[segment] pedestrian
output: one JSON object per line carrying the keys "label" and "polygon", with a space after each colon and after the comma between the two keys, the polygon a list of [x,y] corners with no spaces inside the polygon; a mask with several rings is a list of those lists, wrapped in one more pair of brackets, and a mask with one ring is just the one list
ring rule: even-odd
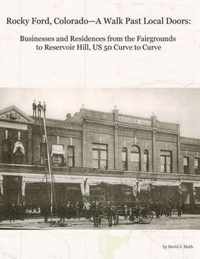
{"label": "pedestrian", "polygon": [[66,218],[69,219],[71,218],[71,203],[72,202],[68,201],[67,202],[65,209]]}
{"label": "pedestrian", "polygon": [[44,218],[44,222],[47,223],[48,222],[49,212],[50,212],[49,207],[47,203],[44,203],[41,209],[41,213]]}
{"label": "pedestrian", "polygon": [[113,221],[113,210],[111,204],[111,202],[108,202],[107,205],[106,209],[106,213],[108,221],[108,226],[111,227],[112,227]]}
{"label": "pedestrian", "polygon": [[98,227],[101,223],[100,215],[101,213],[101,209],[97,201],[92,203],[92,206],[91,210],[92,208],[92,213],[94,225],[94,227]]}
{"label": "pedestrian", "polygon": [[41,117],[41,113],[43,108],[41,103],[40,100],[37,106],[38,110],[38,119],[42,118]]}
{"label": "pedestrian", "polygon": [[80,207],[81,205],[79,201],[78,200],[75,204],[76,218],[78,218],[80,221],[80,210],[81,208]]}
{"label": "pedestrian", "polygon": [[177,208],[178,216],[181,217],[182,213],[182,206],[180,201],[178,201],[177,204]]}
{"label": "pedestrian", "polygon": [[60,218],[59,222],[62,224],[66,223],[65,222],[65,208],[64,203],[61,203],[59,207],[59,218]]}
{"label": "pedestrian", "polygon": [[33,114],[33,118],[36,118],[36,114],[37,106],[35,98],[32,104]]}
{"label": "pedestrian", "polygon": [[127,204],[124,204],[124,219],[127,220],[128,216],[128,208]]}
{"label": "pedestrian", "polygon": [[13,203],[10,204],[9,202],[7,209],[8,209],[8,215],[10,223],[14,222],[15,220],[15,213],[16,215],[15,204]]}

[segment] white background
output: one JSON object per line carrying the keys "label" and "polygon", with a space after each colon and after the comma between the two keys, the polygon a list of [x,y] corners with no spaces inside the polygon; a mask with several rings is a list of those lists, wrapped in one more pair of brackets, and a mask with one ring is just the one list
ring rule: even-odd
{"label": "white background", "polygon": [[[199,71],[200,63],[200,41],[199,32],[200,28],[199,1],[195,0],[191,1],[187,0],[152,0],[145,1],[137,0],[103,0],[99,1],[89,0],[44,0],[42,1],[9,0],[2,2],[0,10],[0,74],[1,72],[0,82],[1,86],[12,87],[85,87],[93,88],[117,87],[199,87],[200,75]],[[142,34],[146,34],[150,36],[169,36],[172,34],[177,37],[177,42],[165,46],[161,52],[97,52],[69,52],[65,51],[57,52],[38,52],[34,50],[35,43],[19,43],[19,35],[32,36],[64,36],[67,34],[98,36],[104,36],[109,34],[117,36]],[[146,16],[152,18],[158,18],[162,16],[169,16],[175,18],[187,18],[192,20],[192,25],[183,26],[177,25],[111,25],[104,26],[100,25],[74,26],[67,25],[59,26],[32,25],[28,27],[12,25],[6,25],[6,16],[15,17],[56,17],[78,18],[83,16],[88,18],[103,17],[129,16],[134,18]]]}
{"label": "white background", "polygon": [[[136,0],[103,0],[99,1],[89,0],[34,0],[9,0],[5,1],[0,0],[0,87],[23,87],[28,88],[32,87],[53,88],[59,87],[72,88],[120,88],[143,87],[199,87],[200,77],[199,69],[200,65],[200,39],[199,35],[200,29],[200,5],[198,0],[150,0],[146,1]],[[78,231],[0,231],[0,258],[9,258],[30,259],[34,258],[49,259],[66,259],[127,258],[191,258],[199,258],[200,250],[199,237],[200,231]],[[106,53],[93,53],[56,52],[40,53],[33,50],[34,44],[19,43],[19,35],[57,36],[71,34],[88,34],[96,36],[111,34],[116,36],[130,34],[142,34],[166,36],[173,34],[177,37],[177,43],[168,45],[161,53],[140,52]],[[6,26],[5,21],[7,16],[17,17],[24,16],[36,16],[40,17],[53,16],[79,17],[84,16],[90,17],[115,16],[130,16],[134,17],[147,16],[153,17],[168,16],[187,18],[192,19],[192,26],[186,26],[98,26],[92,25],[86,26],[58,26],[54,27],[36,26],[23,27],[19,26]],[[166,250],[162,249],[162,244],[181,244],[192,244],[194,249],[187,250],[177,249]],[[2,94],[0,100],[4,100]]]}

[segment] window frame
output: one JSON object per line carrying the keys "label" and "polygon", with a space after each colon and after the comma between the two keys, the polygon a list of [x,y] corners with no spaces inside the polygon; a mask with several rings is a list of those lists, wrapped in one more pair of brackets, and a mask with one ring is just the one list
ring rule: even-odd
{"label": "window frame", "polygon": [[[173,171],[173,166],[172,151],[168,150],[160,150],[160,172],[163,173],[172,173]],[[162,162],[162,158],[164,162],[163,164]],[[170,162],[168,164],[168,158]],[[162,170],[162,166],[164,166],[163,168]],[[168,166],[169,164],[169,168]]]}
{"label": "window frame", "polygon": [[[135,145],[134,144],[131,148],[131,152],[130,153],[131,157],[130,158],[130,162],[135,165],[135,168],[133,168],[137,171],[141,171],[141,151],[139,146]],[[137,160],[133,158],[136,157],[136,154],[138,158]]]}
{"label": "window frame", "polygon": [[[64,161],[65,157],[64,159],[64,154],[59,154],[53,153],[51,157],[51,162],[53,166],[61,167],[64,166]],[[62,161],[59,163],[54,162],[55,156],[60,157]],[[51,147],[51,151],[53,148],[53,146],[62,146],[64,151],[64,144],[52,144]]]}
{"label": "window frame", "polygon": [[[122,158],[121,156],[122,162],[122,169],[123,171],[127,171],[128,169],[128,151],[127,147],[123,147],[121,153]],[[125,158],[123,161],[123,154],[125,154]]]}
{"label": "window frame", "polygon": [[[92,167],[96,169],[102,169],[107,170],[108,168],[108,144],[100,143],[92,143],[93,147],[92,145]],[[104,159],[101,158],[102,152],[105,152],[106,156],[106,158]],[[105,167],[101,168],[102,161],[105,162]],[[97,158],[94,158],[94,150],[97,154]],[[96,161],[97,165],[98,166],[94,166],[94,161]]]}
{"label": "window frame", "polygon": [[[184,156],[183,159],[183,170],[184,174],[189,174],[190,164],[190,157],[188,156]],[[187,161],[187,165],[185,165],[185,159]]]}
{"label": "window frame", "polygon": [[[148,149],[145,149],[143,154],[144,156],[144,170],[145,172],[149,172],[149,153]],[[146,157],[146,162],[145,159],[145,155]]]}
{"label": "window frame", "polygon": [[[68,145],[67,148],[67,163],[68,167],[73,168],[75,167],[75,146],[73,145]],[[72,148],[72,155],[69,155],[69,149]],[[72,160],[72,166],[70,165],[69,160]]]}
{"label": "window frame", "polygon": [[[200,174],[200,157],[195,157],[194,160],[194,170],[195,174]],[[195,165],[195,161],[198,161],[197,168]]]}

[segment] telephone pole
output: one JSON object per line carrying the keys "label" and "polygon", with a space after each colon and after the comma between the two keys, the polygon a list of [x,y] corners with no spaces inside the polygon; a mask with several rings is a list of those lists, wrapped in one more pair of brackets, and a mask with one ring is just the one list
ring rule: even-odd
{"label": "telephone pole", "polygon": [[[51,168],[50,151],[49,147],[47,131],[46,120],[46,106],[45,102],[41,103],[41,101],[40,100],[38,104],[34,101],[33,105],[33,109],[34,119],[39,121],[41,127],[43,127],[45,144],[46,144],[47,162],[47,166],[50,182],[50,211],[51,217],[53,217],[54,199],[54,195],[53,176]],[[48,179],[46,175],[46,182],[48,185]]]}

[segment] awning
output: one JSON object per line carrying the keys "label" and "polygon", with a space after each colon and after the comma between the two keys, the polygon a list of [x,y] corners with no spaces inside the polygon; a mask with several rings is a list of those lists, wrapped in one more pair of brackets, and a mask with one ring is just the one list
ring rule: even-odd
{"label": "awning", "polygon": [[180,182],[179,182],[175,181],[177,182],[173,181],[175,182],[171,181],[153,181],[151,184],[154,186],[179,186],[180,184]]}
{"label": "awning", "polygon": [[91,185],[97,185],[101,184],[105,183],[103,184],[118,185],[125,185],[132,186],[136,185],[136,181],[134,178],[133,180],[120,178],[106,177],[100,177],[102,178],[97,178],[91,179],[93,178],[88,178],[88,184]]}
{"label": "awning", "polygon": [[65,155],[64,146],[62,145],[52,145],[51,157],[52,156],[55,154],[58,155],[63,155],[64,156]]}

